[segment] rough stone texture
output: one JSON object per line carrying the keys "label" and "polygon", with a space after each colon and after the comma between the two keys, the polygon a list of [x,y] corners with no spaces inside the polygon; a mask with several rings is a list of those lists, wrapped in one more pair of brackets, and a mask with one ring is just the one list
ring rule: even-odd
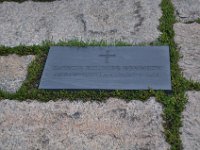
{"label": "rough stone texture", "polygon": [[200,92],[193,91],[189,91],[188,93],[187,91],[188,101],[188,102],[185,109],[183,113],[183,126],[181,129],[182,134],[181,136],[183,144],[184,149],[187,150],[199,150],[200,148]]}
{"label": "rough stone texture", "polygon": [[177,19],[182,21],[184,22],[188,21],[192,21],[200,18],[200,0],[172,0],[176,10]]}
{"label": "rough stone texture", "polygon": [[7,2],[0,4],[0,44],[9,46],[13,46],[21,44],[29,45],[38,44],[45,40],[49,40],[57,42],[60,40],[68,40],[77,39],[85,41],[94,41],[92,40],[100,41],[102,40],[110,42],[119,41],[119,40],[132,43],[150,42],[154,41],[159,37],[160,33],[157,28],[159,24],[159,19],[161,16],[161,10],[159,6],[161,0],[89,0],[62,0],[47,3],[33,2],[30,1],[21,3]]}
{"label": "rough stone texture", "polygon": [[163,121],[161,116],[163,107],[152,98],[145,102],[135,100],[128,103],[118,99],[111,98],[105,103],[88,102],[84,103],[80,101],[76,102],[62,101],[55,102],[41,103],[35,101],[31,102],[21,102],[6,100],[0,101],[0,149],[6,150],[13,149],[17,150],[22,149],[36,150],[37,149],[60,150],[64,149],[77,150],[115,150],[113,149],[134,150],[148,149],[155,150],[164,150],[169,149],[169,145],[165,142],[162,125]]}
{"label": "rough stone texture", "polygon": [[192,80],[200,82],[200,24],[195,23],[191,24],[176,23],[174,26],[175,34],[175,41],[178,45],[180,50],[180,53],[182,57],[179,62],[179,64],[182,69],[184,77],[185,77],[188,79],[192,79]]}
{"label": "rough stone texture", "polygon": [[34,59],[35,57],[31,55],[27,56],[20,56],[22,57],[15,55],[9,55],[7,56],[0,56],[0,89],[5,91],[13,93],[17,91],[21,86],[23,82],[26,78],[28,66]]}

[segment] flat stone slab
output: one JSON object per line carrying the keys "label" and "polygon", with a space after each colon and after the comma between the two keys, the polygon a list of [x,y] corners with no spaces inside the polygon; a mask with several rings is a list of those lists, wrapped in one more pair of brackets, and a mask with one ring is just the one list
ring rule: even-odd
{"label": "flat stone slab", "polygon": [[179,64],[183,72],[184,77],[190,80],[190,79],[195,81],[200,82],[200,40],[200,24],[196,23],[189,24],[177,23],[174,25],[175,35],[175,42],[177,43],[180,50],[180,53],[182,57],[179,62]]}
{"label": "flat stone slab", "polygon": [[161,0],[108,0],[61,0],[47,3],[33,2],[30,1],[21,3],[9,2],[0,3],[0,45],[13,46],[19,45],[20,43],[26,45],[39,44],[45,40],[49,40],[57,42],[60,40],[69,40],[76,39],[86,41],[100,41],[102,40],[110,42],[114,42],[115,40],[119,40],[135,44],[136,43],[150,42],[154,41],[159,37],[160,33],[157,28],[159,24],[159,19],[162,15],[160,7]]}
{"label": "flat stone slab", "polygon": [[39,89],[87,89],[122,90],[146,90],[150,89],[159,90],[171,90],[170,57],[169,50],[169,46],[145,46],[105,47],[86,47],[82,48],[76,47],[54,46],[50,48],[49,52],[40,82]]}
{"label": "flat stone slab", "polygon": [[175,7],[176,11],[177,19],[183,21],[183,22],[192,21],[200,18],[200,1],[198,0],[172,0],[173,3]]}
{"label": "flat stone slab", "polygon": [[25,56],[10,55],[6,56],[0,56],[0,88],[1,90],[13,93],[17,91],[21,86],[23,82],[26,78],[28,66],[34,59],[35,58],[33,55]]}
{"label": "flat stone slab", "polygon": [[183,126],[181,129],[182,134],[181,135],[182,140],[184,149],[187,150],[191,149],[192,150],[196,150],[200,149],[200,92],[193,91],[189,91],[187,92],[188,102],[185,109],[183,113],[183,117],[182,122],[183,120]]}
{"label": "flat stone slab", "polygon": [[135,100],[128,103],[118,99],[110,98],[106,103],[88,102],[77,101],[75,102],[64,101],[41,103],[34,101],[19,102],[12,100],[4,100],[0,101],[0,124],[1,122],[0,131],[0,149],[32,149],[53,150],[57,149],[62,150],[69,148],[72,150],[81,150],[83,149],[92,150],[96,149],[101,150],[105,150],[121,149],[125,150],[134,149],[139,149],[166,150],[171,147],[165,142],[162,124],[163,124],[163,120],[161,116],[164,108],[152,98],[145,102]]}

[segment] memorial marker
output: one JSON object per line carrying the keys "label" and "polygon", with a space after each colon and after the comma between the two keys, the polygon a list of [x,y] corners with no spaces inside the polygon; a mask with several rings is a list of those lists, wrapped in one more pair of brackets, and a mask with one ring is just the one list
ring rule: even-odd
{"label": "memorial marker", "polygon": [[55,46],[50,48],[45,66],[40,83],[39,89],[88,89],[121,90],[146,90],[150,89],[159,90],[171,90],[170,60],[169,55],[169,46],[147,46],[115,47],[86,47],[82,48],[76,47],[69,47]]}

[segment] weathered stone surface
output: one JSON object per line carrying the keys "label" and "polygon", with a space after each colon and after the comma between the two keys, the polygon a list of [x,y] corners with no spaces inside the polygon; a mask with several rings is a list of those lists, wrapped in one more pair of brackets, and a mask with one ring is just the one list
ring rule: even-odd
{"label": "weathered stone surface", "polygon": [[200,82],[200,42],[199,44],[200,38],[200,24],[195,23],[191,24],[176,23],[174,26],[175,34],[175,41],[178,45],[180,50],[180,53],[182,57],[179,62],[179,64],[182,69],[184,77],[185,77],[188,79],[192,79],[192,80]]}
{"label": "weathered stone surface", "polygon": [[182,140],[184,149],[187,150],[199,150],[200,148],[200,92],[193,91],[189,91],[188,93],[187,91],[188,101],[188,102],[185,109],[183,113],[183,126],[181,129],[182,134],[181,135]]}
{"label": "weathered stone surface", "polygon": [[12,93],[17,91],[21,86],[23,82],[26,78],[28,66],[34,59],[35,57],[31,55],[27,56],[20,56],[22,57],[15,55],[10,55],[6,56],[0,56],[0,89],[5,91],[12,92]]}
{"label": "weathered stone surface", "polygon": [[177,19],[183,21],[183,22],[188,21],[192,21],[200,18],[200,0],[172,0],[176,10]]}
{"label": "weathered stone surface", "polygon": [[20,43],[28,45],[39,44],[45,40],[49,40],[57,42],[60,40],[66,40],[77,39],[85,41],[89,41],[94,40],[99,41],[104,40],[110,42],[117,40],[121,40],[127,42],[134,43],[147,42],[151,42],[155,40],[159,37],[160,33],[157,28],[159,24],[159,19],[161,16],[161,10],[159,6],[161,0],[108,0],[62,0],[48,3],[32,2],[30,1],[21,3],[7,2],[0,4],[0,44],[10,46],[20,45]]}
{"label": "weathered stone surface", "polygon": [[137,150],[141,149],[162,150],[166,150],[170,147],[165,141],[163,133],[163,129],[162,125],[163,121],[161,115],[163,110],[161,105],[152,98],[145,102],[135,100],[128,103],[118,99],[111,98],[105,103],[88,102],[84,103],[80,101],[76,102],[62,101],[55,102],[41,103],[35,101],[31,102],[21,102],[6,100],[0,101],[0,149],[26,149],[35,150],[37,149],[60,150],[64,149],[79,150],[85,149],[90,150],[110,150],[117,149],[130,150],[128,149]]}

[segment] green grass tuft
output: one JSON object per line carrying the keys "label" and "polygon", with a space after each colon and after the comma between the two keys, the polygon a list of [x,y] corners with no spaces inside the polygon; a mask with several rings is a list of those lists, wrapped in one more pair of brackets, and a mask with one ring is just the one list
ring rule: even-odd
{"label": "green grass tuft", "polygon": [[192,21],[185,22],[188,24],[195,23],[199,23],[200,25],[200,18]]}

